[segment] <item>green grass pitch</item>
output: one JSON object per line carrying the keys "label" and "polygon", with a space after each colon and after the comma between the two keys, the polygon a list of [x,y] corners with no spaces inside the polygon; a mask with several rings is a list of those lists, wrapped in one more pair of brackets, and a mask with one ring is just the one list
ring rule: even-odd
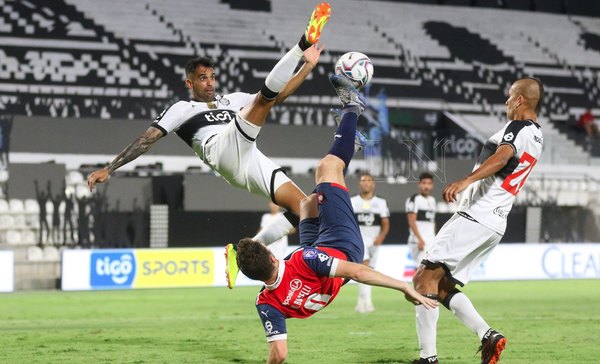
{"label": "green grass pitch", "polygon": [[[72,292],[29,292],[0,295],[0,363],[263,363],[267,349],[262,328],[254,306],[257,287],[241,287],[231,291],[221,288],[121,291]],[[566,281],[476,282],[464,289],[481,313],[491,325],[504,333],[509,340],[501,363],[598,363],[600,359],[598,332],[600,328],[600,282],[596,280]],[[418,356],[413,307],[398,292],[377,288],[373,292],[376,313],[359,315],[353,311],[357,292],[355,284],[344,287],[332,305],[307,320],[288,320],[289,363],[408,363]],[[478,339],[442,307],[438,327],[438,352],[441,363],[477,363]]]}

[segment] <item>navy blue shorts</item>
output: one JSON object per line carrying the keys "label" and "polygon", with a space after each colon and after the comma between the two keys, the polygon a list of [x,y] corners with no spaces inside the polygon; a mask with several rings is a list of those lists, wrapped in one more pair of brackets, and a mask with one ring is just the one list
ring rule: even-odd
{"label": "navy blue shorts", "polygon": [[316,189],[319,212],[319,218],[305,219],[300,222],[299,229],[301,244],[308,245],[334,248],[345,253],[349,261],[362,264],[364,256],[364,246],[359,227],[356,220],[350,199],[349,193],[346,187],[333,183],[320,183]]}

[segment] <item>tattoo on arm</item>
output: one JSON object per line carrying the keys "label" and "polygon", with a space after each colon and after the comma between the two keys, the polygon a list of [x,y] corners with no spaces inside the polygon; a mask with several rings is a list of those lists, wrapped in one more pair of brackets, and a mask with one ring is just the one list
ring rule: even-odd
{"label": "tattoo on arm", "polygon": [[129,145],[109,164],[106,168],[111,174],[120,167],[134,160],[141,155],[147,152],[156,141],[162,137],[162,133],[156,128],[153,128],[148,130]]}

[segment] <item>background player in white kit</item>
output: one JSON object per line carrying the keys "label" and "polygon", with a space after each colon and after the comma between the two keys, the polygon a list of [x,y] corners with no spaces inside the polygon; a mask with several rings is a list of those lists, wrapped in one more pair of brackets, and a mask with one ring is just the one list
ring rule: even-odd
{"label": "background player in white kit", "polygon": [[[288,237],[289,236],[285,235],[278,240],[272,243],[267,246],[269,250],[276,258],[281,260],[285,258],[288,245]],[[269,225],[274,219],[280,218],[283,214],[280,207],[272,202],[269,202],[269,212],[264,214],[261,216],[260,229],[262,229]]]}
{"label": "background player in white kit", "polygon": [[[472,173],[464,178],[449,185],[443,191],[443,199],[449,203],[457,201],[457,194],[462,193],[458,210],[439,232],[413,279],[416,290],[429,298],[435,298],[451,311],[468,328],[481,339],[481,364],[496,364],[507,341],[502,334],[492,329],[475,309],[468,297],[456,288],[456,284],[463,286],[469,281],[471,273],[486,259],[501,239],[506,229],[506,220],[518,193],[522,188],[541,154],[543,146],[541,127],[536,121],[543,99],[543,85],[537,78],[523,78],[513,83],[509,91],[509,97],[506,102],[508,123],[486,142]],[[417,335],[419,340],[420,356],[416,363],[438,364],[436,346],[436,331],[439,309],[427,310],[423,307],[416,306]]]}
{"label": "background player in white kit", "polygon": [[[316,65],[323,48],[316,45],[322,30],[330,16],[331,8],[328,3],[321,3],[314,9],[306,29],[299,42],[272,69],[259,93],[251,94],[238,92],[223,96],[217,95],[215,89],[215,66],[210,59],[201,57],[191,60],[186,66],[186,86],[191,92],[192,100],[180,101],[167,108],[141,136],[128,146],[107,166],[90,174],[88,178],[88,186],[92,191],[96,183],[106,182],[115,170],[148,151],[155,142],[173,131],[189,145],[202,160],[232,185],[268,198],[288,210],[284,217],[275,220],[252,238],[267,245],[290,232],[298,222],[300,201],[306,196],[283,172],[281,168],[259,151],[255,142],[272,106],[283,101],[299,87]],[[233,244],[227,246],[227,278],[229,289],[234,286],[238,271]],[[294,75],[298,63],[304,56],[305,62],[301,69]]]}
{"label": "background player in white kit", "polygon": [[436,203],[435,198],[430,194],[434,187],[432,174],[426,173],[422,173],[419,178],[418,187],[419,193],[414,195],[407,199],[405,208],[409,227],[408,247],[415,262],[419,265],[425,255],[427,248],[432,242],[435,236],[435,225]]}
{"label": "background player in white kit", "polygon": [[[359,193],[351,198],[352,207],[359,226],[364,245],[364,259],[363,264],[367,265],[373,269],[376,265],[379,247],[383,242],[389,231],[390,223],[389,219],[390,215],[386,200],[375,195],[375,191],[376,185],[373,176],[366,172],[361,174],[359,185]],[[371,286],[359,283],[358,301],[355,310],[360,313],[366,313],[374,311],[371,294]]]}

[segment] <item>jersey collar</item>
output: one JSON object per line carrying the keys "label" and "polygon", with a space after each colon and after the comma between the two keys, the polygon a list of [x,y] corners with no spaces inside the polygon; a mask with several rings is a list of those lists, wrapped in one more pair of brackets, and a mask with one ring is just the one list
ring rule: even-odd
{"label": "jersey collar", "polygon": [[[219,104],[220,100],[222,99],[222,95],[217,94],[216,96],[215,94],[215,100],[213,101],[210,102],[212,103]],[[207,102],[197,101],[191,98],[189,102],[193,104],[208,104]]]}
{"label": "jersey collar", "polygon": [[265,285],[265,288],[269,290],[273,290],[277,288],[280,284],[282,280],[284,274],[285,268],[285,261],[283,260],[279,260],[279,264],[278,273],[276,280],[273,284],[269,285]]}

